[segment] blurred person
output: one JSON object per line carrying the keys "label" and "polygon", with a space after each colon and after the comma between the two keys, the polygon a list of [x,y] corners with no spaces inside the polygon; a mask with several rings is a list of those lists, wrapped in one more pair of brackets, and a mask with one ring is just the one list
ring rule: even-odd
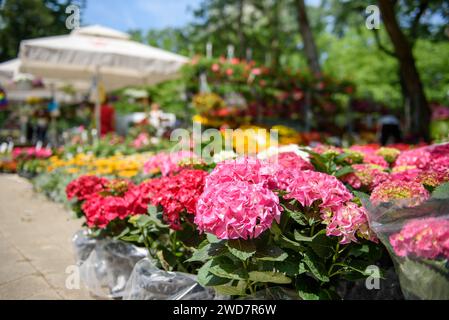
{"label": "blurred person", "polygon": [[107,134],[115,131],[115,110],[110,102],[109,98],[107,97],[106,97],[101,107],[100,114],[101,132],[101,136],[107,135]]}
{"label": "blurred person", "polygon": [[383,110],[381,116],[378,121],[378,134],[380,134],[380,142],[383,146],[387,144],[394,143],[398,143],[402,141],[402,135],[401,131],[400,120],[392,112],[388,112],[388,110]]}
{"label": "blurred person", "polygon": [[35,115],[36,121],[36,137],[37,141],[39,141],[45,144],[47,141],[47,133],[49,125],[50,120],[50,116],[47,110],[41,108],[36,111]]}

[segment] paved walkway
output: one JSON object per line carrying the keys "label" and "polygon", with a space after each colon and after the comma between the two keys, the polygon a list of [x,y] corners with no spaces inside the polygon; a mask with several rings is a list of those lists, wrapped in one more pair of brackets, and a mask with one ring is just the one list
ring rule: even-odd
{"label": "paved walkway", "polygon": [[82,221],[72,219],[70,213],[60,204],[53,203],[40,194],[33,192],[31,184],[25,179],[21,178],[16,175],[0,174],[0,299],[93,299],[85,289],[67,289],[65,284],[67,277],[66,268],[74,263],[73,253],[71,245],[71,237],[80,227]]}

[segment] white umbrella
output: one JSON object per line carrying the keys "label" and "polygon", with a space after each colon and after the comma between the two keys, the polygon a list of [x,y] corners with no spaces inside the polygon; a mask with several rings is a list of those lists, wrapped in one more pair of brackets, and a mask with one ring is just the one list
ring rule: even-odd
{"label": "white umbrella", "polygon": [[[67,94],[64,94],[64,89],[70,86],[78,93],[87,93],[90,89],[93,83],[84,81],[66,81],[51,79],[42,79],[27,73],[21,73],[20,70],[21,63],[20,59],[17,58],[0,63],[0,85],[4,88],[8,95],[8,100],[13,101],[25,101],[28,97],[50,98],[54,98],[58,101],[70,102],[74,101],[73,97]],[[36,88],[32,88],[32,81],[36,80],[41,80],[44,87]],[[81,99],[81,96],[74,99]]]}
{"label": "white umbrella", "polygon": [[[22,61],[20,71],[31,73],[35,75],[56,79],[84,80],[99,79],[107,91],[127,86],[138,85],[149,85],[175,78],[180,68],[188,59],[182,56],[130,40],[129,35],[115,30],[96,25],[73,30],[69,35],[49,37],[22,41],[20,45],[20,51],[19,56]],[[99,124],[99,102],[97,102],[97,127]]]}

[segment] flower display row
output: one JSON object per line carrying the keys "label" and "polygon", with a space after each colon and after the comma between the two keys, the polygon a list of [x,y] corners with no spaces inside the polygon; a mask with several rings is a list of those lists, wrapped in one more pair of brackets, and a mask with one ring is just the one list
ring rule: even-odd
{"label": "flower display row", "polygon": [[[164,152],[97,159],[91,155],[79,154],[70,159],[50,157],[48,171],[69,175],[64,192],[73,211],[84,221],[86,240],[96,242],[80,265],[95,269],[106,248],[125,245],[145,253],[121,258],[126,260],[126,271],[120,271],[127,282],[114,297],[159,297],[172,298],[181,293],[173,286],[173,293],[168,296],[161,293],[169,284],[158,283],[152,287],[150,274],[160,277],[179,277],[202,292],[197,297],[222,297],[231,298],[268,297],[268,292],[278,291],[281,298],[310,299],[338,299],[347,297],[342,287],[360,286],[367,277],[373,277],[371,270],[378,267],[377,279],[382,282],[383,270],[395,268],[403,290],[392,293],[380,290],[388,298],[418,298],[422,299],[447,298],[448,269],[447,216],[449,192],[449,144],[415,147],[400,145],[385,147],[370,145],[341,148],[325,145],[305,149],[292,144],[285,146],[266,148],[255,155],[242,155],[229,151],[214,154],[214,163],[208,164],[192,151]],[[437,293],[430,288],[418,290],[417,282],[439,283]],[[111,292],[116,289],[116,284],[109,287]],[[120,173],[132,171],[133,175]]]}

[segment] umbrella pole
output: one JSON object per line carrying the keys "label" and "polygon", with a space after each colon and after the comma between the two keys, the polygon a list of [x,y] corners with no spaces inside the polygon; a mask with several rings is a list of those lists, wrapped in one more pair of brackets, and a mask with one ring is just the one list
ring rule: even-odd
{"label": "umbrella pole", "polygon": [[100,81],[99,76],[99,67],[96,67],[95,76],[95,118],[97,134],[97,137],[101,137],[101,102],[99,82]]}

